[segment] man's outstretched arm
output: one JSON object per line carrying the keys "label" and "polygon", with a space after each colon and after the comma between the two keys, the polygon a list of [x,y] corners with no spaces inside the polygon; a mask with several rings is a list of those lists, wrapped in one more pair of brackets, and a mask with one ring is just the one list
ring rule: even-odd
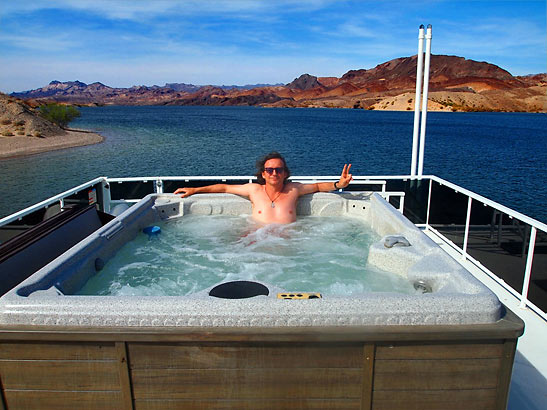
{"label": "man's outstretched arm", "polygon": [[335,182],[327,182],[307,184],[300,184],[298,190],[299,188],[299,195],[304,195],[313,193],[318,192],[327,192],[332,191],[338,189],[347,187],[352,179],[352,174],[349,173],[351,168],[351,164],[345,164],[341,175],[339,180]]}
{"label": "man's outstretched arm", "polygon": [[182,192],[181,199],[198,193],[229,193],[238,195],[243,196],[248,198],[250,195],[250,191],[253,184],[249,183],[249,184],[238,185],[222,184],[216,184],[207,186],[197,187],[186,187],[178,188],[173,194],[181,194]]}

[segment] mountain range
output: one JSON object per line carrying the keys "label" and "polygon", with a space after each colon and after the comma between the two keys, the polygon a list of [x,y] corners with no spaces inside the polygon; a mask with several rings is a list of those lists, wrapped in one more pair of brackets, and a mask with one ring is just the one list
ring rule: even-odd
{"label": "mountain range", "polygon": [[[87,84],[77,81],[62,82],[54,81],[42,88],[13,94],[12,96],[24,99],[36,105],[46,101],[82,105],[235,105],[278,107],[308,107],[353,108],[387,110],[414,110],[417,56],[398,58],[378,65],[371,69],[351,70],[339,77],[318,77],[305,73],[286,85],[278,84],[274,85],[262,84],[239,86],[199,86],[182,83],[169,83],[162,86],[135,86],[128,88],[113,88],[98,82]],[[432,55],[431,60],[428,109],[440,111],[508,111],[547,112],[547,74],[538,74],[526,76],[513,76],[507,71],[493,64],[471,60],[456,56]]]}

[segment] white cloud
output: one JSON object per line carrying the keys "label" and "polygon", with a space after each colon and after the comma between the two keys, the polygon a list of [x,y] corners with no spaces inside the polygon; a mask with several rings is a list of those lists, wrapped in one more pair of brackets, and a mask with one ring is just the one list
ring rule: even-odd
{"label": "white cloud", "polygon": [[318,10],[337,2],[333,0],[282,0],[270,1],[248,0],[186,0],[182,1],[170,0],[77,0],[26,0],[15,2],[7,2],[3,7],[3,14],[26,12],[48,9],[78,10],[90,12],[110,18],[117,19],[140,20],[155,16],[175,13],[182,15],[194,15],[214,13],[218,15],[229,14],[237,14],[240,18],[255,17],[259,14],[270,15],[277,12],[293,12]]}
{"label": "white cloud", "polygon": [[348,36],[353,37],[373,39],[379,37],[379,32],[366,26],[362,24],[358,24],[354,22],[347,22],[343,24],[339,25],[337,35],[345,37]]}
{"label": "white cloud", "polygon": [[30,34],[24,35],[4,35],[0,34],[0,43],[10,44],[10,46],[29,51],[34,51],[42,53],[52,52],[56,52],[74,47],[78,47],[79,44],[77,40],[71,36],[62,34],[50,36],[46,37],[42,35],[36,35]]}

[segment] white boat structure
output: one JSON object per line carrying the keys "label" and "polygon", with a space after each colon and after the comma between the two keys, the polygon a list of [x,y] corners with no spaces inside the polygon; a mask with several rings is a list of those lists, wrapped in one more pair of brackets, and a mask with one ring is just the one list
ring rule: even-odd
{"label": "white boat structure", "polygon": [[[330,378],[342,396],[326,398],[309,386],[299,386],[311,396],[297,399],[292,408],[440,408],[474,408],[545,409],[547,399],[547,225],[434,175],[423,175],[424,148],[429,58],[431,46],[431,26],[425,34],[422,25],[419,36],[417,96],[421,89],[423,42],[426,38],[424,94],[420,127],[420,99],[416,97],[416,111],[412,162],[410,175],[356,176],[345,193],[376,193],[399,211],[452,258],[492,291],[503,305],[524,322],[524,334],[519,338],[519,319],[510,319],[501,332],[512,335],[513,343],[518,338],[513,362],[511,343],[503,345],[504,336],[493,343],[493,325],[467,325],[454,329],[431,326],[402,331],[395,326],[381,328],[376,340],[370,327],[345,327],[326,331],[290,329],[276,335],[263,326],[257,331],[221,328],[217,334],[209,327],[174,326],[168,329],[157,325],[122,329],[73,325],[10,326],[0,323],[0,379],[2,383],[2,408],[30,408],[40,402],[47,409],[78,404],[85,408],[191,408],[218,408],[218,401],[208,401],[174,389],[171,379],[155,367],[154,360],[178,364],[166,372],[188,382],[190,390],[207,392],[206,382],[197,386],[183,375],[182,356],[219,359],[226,368],[229,354],[236,367],[231,374],[241,378],[234,393],[228,392],[222,408],[251,406],[256,397],[245,386],[261,390],[273,376],[258,373],[248,357],[260,356],[261,364],[278,345],[285,349],[281,354],[291,357],[292,342],[306,346],[305,360],[314,360],[310,351],[324,355],[339,354],[342,362],[351,356],[352,343],[364,341],[359,354],[364,364],[358,376],[358,399],[348,399],[354,392],[344,390],[349,373],[341,373],[342,383]],[[250,176],[150,176],[126,178],[98,177],[0,220],[0,265],[3,294],[58,258],[148,195],[171,193],[178,187],[220,183],[240,184],[254,181]],[[398,343],[410,352],[410,360],[393,363],[402,371],[429,385],[398,389],[398,401],[390,402],[377,376],[379,364],[366,365],[397,349]],[[83,362],[82,356],[99,358],[91,366],[112,366],[110,370],[96,370],[105,383],[87,378],[74,363]],[[490,358],[480,356],[488,344],[504,346],[495,373],[486,372]],[[292,180],[306,183],[337,180],[339,176],[295,176]],[[475,393],[473,386],[493,374],[499,377],[499,383]],[[263,408],[282,408],[288,405],[283,397],[270,397]],[[168,400],[161,400],[147,387],[147,382],[167,394]],[[478,347],[478,356],[458,356],[451,351],[467,351]],[[433,359],[430,352],[443,347],[443,360]],[[317,341],[334,346],[334,350],[320,352]],[[242,360],[254,369],[248,374],[238,367]],[[409,370],[412,361],[422,363],[426,368]],[[248,378],[250,373],[262,382],[257,388]],[[17,272],[7,264],[19,257]],[[202,376],[210,367],[190,370]],[[121,385],[118,390],[108,390],[108,383]],[[435,361],[447,364],[440,371],[435,366]],[[425,341],[419,344],[414,338],[417,332]],[[468,385],[461,387],[459,382],[469,376]],[[434,385],[435,378],[445,380],[442,385]],[[26,387],[27,379],[33,379],[34,387]],[[497,387],[510,382],[509,391]],[[410,345],[423,354],[414,356]],[[291,375],[279,373],[278,377],[290,379]],[[47,371],[46,364],[58,366]],[[65,390],[62,383],[74,384]],[[397,343],[390,335],[397,333]],[[245,344],[246,350],[236,350]]]}

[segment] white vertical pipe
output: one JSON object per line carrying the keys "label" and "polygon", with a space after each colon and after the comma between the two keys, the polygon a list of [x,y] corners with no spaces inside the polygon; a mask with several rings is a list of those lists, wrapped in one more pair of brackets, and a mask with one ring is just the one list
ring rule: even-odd
{"label": "white vertical pipe", "polygon": [[468,199],[468,203],[466,221],[464,237],[464,241],[462,251],[462,259],[467,259],[467,250],[469,234],[470,222],[471,211],[472,203],[472,199],[469,195]]}
{"label": "white vertical pipe", "polygon": [[102,207],[103,212],[110,213],[111,209],[111,191],[110,186],[111,184],[105,178],[102,182],[101,180],[102,198]]}
{"label": "white vertical pipe", "polygon": [[426,224],[425,229],[426,231],[429,230],[429,220],[431,203],[432,183],[433,182],[431,178],[429,181],[428,201],[426,215]]}
{"label": "white vertical pipe", "polygon": [[537,230],[536,227],[532,226],[528,251],[527,260],[525,271],[524,283],[523,284],[522,296],[519,307],[521,308],[525,308],[528,297],[528,293],[531,276],[531,272],[535,246]]}
{"label": "white vertical pipe", "polygon": [[417,61],[416,88],[415,96],[414,115],[413,141],[412,146],[412,151],[411,172],[410,174],[412,177],[416,175],[416,170],[418,150],[418,141],[419,127],[420,111],[421,95],[423,72],[423,56],[424,32],[424,25],[421,24],[419,30]]}
{"label": "white vertical pipe", "polygon": [[163,193],[163,181],[160,179],[159,179],[155,181],[156,191],[156,193],[160,194]]}
{"label": "white vertical pipe", "polygon": [[422,104],[422,110],[419,149],[418,176],[421,177],[423,173],[423,166],[425,146],[425,140],[426,120],[427,114],[428,92],[429,80],[430,62],[431,48],[432,30],[432,26],[428,25],[426,34],[425,38],[426,38],[425,64],[424,71],[424,80]]}

